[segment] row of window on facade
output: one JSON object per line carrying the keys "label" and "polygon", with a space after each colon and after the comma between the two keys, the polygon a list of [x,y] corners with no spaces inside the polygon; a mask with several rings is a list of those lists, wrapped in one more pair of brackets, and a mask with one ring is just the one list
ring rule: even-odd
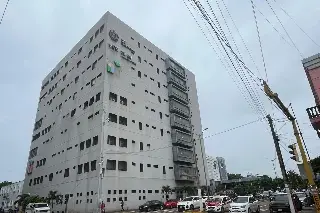
{"label": "row of window on facade", "polygon": [[[50,82],[51,80],[52,81],[57,77],[60,72],[60,69],[64,68],[63,67],[62,65],[50,78],[50,80],[46,81],[42,87],[41,88],[42,91],[47,85],[49,85]],[[95,36],[96,39],[97,38],[99,34],[103,32],[104,28],[104,24],[95,32],[94,36],[91,36],[89,40],[89,43],[92,43]],[[80,47],[78,50],[77,54],[80,55],[83,49],[83,47]],[[65,69],[66,68],[67,68],[69,63],[67,60],[64,64]],[[70,57],[73,58],[73,55]],[[74,55],[76,54],[75,52]],[[86,42],[87,44],[87,41]]]}

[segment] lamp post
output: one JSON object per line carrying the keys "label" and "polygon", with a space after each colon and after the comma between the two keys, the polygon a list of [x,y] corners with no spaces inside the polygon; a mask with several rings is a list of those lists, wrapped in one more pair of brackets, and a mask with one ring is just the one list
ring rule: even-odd
{"label": "lamp post", "polygon": [[[207,189],[207,194],[208,192],[208,188],[207,177],[205,165],[205,162],[203,149],[204,143],[202,145],[203,135],[204,131],[208,130],[208,128],[204,128],[206,129],[203,129],[200,135],[197,136],[199,136],[200,146],[201,155],[202,159],[203,167],[205,178],[206,185]],[[200,208],[200,212],[204,211],[203,210],[202,197],[200,183],[200,177],[198,173],[198,196],[200,197],[201,203]],[[198,169],[198,166],[197,167]]]}

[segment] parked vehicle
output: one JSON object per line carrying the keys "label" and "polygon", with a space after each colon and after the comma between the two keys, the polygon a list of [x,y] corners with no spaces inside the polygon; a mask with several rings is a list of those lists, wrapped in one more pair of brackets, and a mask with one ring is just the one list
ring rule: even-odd
{"label": "parked vehicle", "polygon": [[173,200],[168,200],[164,203],[164,207],[168,209],[175,208],[177,208],[178,200],[171,199]]}
{"label": "parked vehicle", "polygon": [[251,196],[238,196],[238,197],[234,199],[230,206],[229,212],[241,212],[250,213],[254,212],[259,213],[260,211],[260,207],[257,200],[255,200],[255,198]]}
{"label": "parked vehicle", "polygon": [[229,209],[227,205],[228,205],[224,200],[223,202],[223,198],[219,197],[215,197],[213,198],[209,198],[206,202],[206,211],[209,212],[220,212],[222,213],[228,211]]}
{"label": "parked vehicle", "polygon": [[[269,209],[270,213],[279,212],[291,212],[289,203],[288,196],[286,193],[279,193],[275,195],[269,205]],[[300,200],[296,198],[297,199],[293,199],[293,204],[294,202],[295,208],[299,211],[303,210],[302,209],[302,204]]]}
{"label": "parked vehicle", "polygon": [[178,211],[181,212],[187,210],[192,210],[198,208],[200,208],[200,205],[203,205],[203,203],[198,196],[190,196],[192,197],[187,197],[182,200],[183,201],[178,202]]}
{"label": "parked vehicle", "polygon": [[148,212],[152,210],[153,211],[157,210],[161,209],[160,210],[164,209],[164,205],[161,201],[155,200],[150,200],[152,201],[148,201],[142,205],[139,206],[139,211],[142,212]]}
{"label": "parked vehicle", "polygon": [[46,213],[50,213],[50,208],[47,203],[30,203],[26,206],[25,213],[39,213],[37,212]]}
{"label": "parked vehicle", "polygon": [[307,197],[307,194],[304,192],[298,192],[294,193],[296,194],[303,205],[304,205],[304,202]]}

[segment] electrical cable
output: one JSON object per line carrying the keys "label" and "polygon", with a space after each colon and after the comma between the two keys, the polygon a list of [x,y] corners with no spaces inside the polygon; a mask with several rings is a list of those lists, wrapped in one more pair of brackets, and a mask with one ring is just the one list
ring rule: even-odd
{"label": "electrical cable", "polygon": [[260,33],[257,20],[255,9],[255,7],[253,3],[253,0],[250,0],[252,5],[252,9],[255,22],[256,29],[259,43],[261,56],[263,63],[265,73],[266,77],[266,81],[268,82],[268,78],[266,66],[263,50],[262,45],[260,34]]}
{"label": "electrical cable", "polygon": [[[183,0],[183,2],[187,8],[189,12],[197,24],[203,34],[211,47],[214,51],[218,58],[229,74],[239,90],[241,94],[247,102],[252,109],[254,110],[254,108],[252,104],[248,99],[243,90],[240,84],[236,81],[234,76],[230,70],[231,70],[231,66],[225,58],[224,58],[226,62],[224,62],[220,56],[222,54],[221,50],[215,40],[213,39],[213,43],[214,42],[217,49],[219,50],[220,54],[219,56],[218,52],[217,51],[205,33],[199,22],[191,11],[185,0]],[[211,32],[212,31],[209,31],[209,35],[214,38]],[[201,16],[200,18],[203,20],[204,18]],[[204,25],[208,28],[206,29],[209,30],[207,25]],[[195,10],[194,5],[191,4]]]}
{"label": "electrical cable", "polygon": [[212,137],[218,135],[229,132],[230,131],[232,131],[242,127],[244,127],[251,124],[256,123],[263,120],[265,118],[261,118],[256,120],[240,125],[235,127],[222,131],[216,133],[208,136],[204,137],[204,139]]}
{"label": "electrical cable", "polygon": [[301,29],[303,28],[299,26],[293,18],[293,17],[289,15],[290,14],[286,12],[276,1],[276,0],[273,1],[276,2],[281,10],[287,15],[300,30],[311,40],[314,44],[320,48],[320,45],[311,38],[312,37],[308,35],[305,30]]}
{"label": "electrical cable", "polygon": [[286,29],[282,23],[280,19],[273,8],[268,0],[266,0],[267,3],[275,16],[284,30],[291,42],[299,53],[302,58],[303,58],[303,56],[301,52],[297,46],[294,42]]}
{"label": "electrical cable", "polygon": [[7,0],[3,13],[0,20],[0,26],[2,24],[4,16],[6,13],[8,5],[10,1],[11,0]]}

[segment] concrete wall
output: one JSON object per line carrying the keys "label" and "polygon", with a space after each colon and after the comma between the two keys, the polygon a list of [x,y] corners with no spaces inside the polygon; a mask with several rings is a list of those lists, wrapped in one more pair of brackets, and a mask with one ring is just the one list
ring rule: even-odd
{"label": "concrete wall", "polygon": [[14,202],[16,201],[18,196],[22,194],[23,182],[24,181],[20,181],[4,187],[3,186],[0,190],[0,207],[12,207],[14,206]]}

